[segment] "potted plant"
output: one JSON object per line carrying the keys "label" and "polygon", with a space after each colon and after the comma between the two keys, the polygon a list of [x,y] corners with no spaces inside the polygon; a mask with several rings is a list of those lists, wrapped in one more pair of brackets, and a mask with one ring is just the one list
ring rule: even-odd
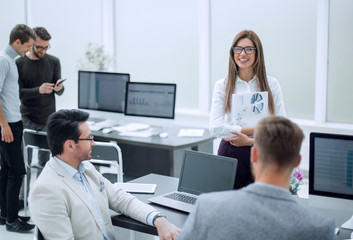
{"label": "potted plant", "polygon": [[105,71],[109,69],[113,63],[114,62],[112,57],[107,54],[104,50],[104,45],[100,45],[90,42],[89,42],[86,49],[83,60],[79,59],[79,69],[82,70],[103,71]]}
{"label": "potted plant", "polygon": [[298,191],[303,183],[303,175],[301,170],[298,166],[298,168],[296,168],[291,176],[290,182],[290,186],[289,191],[290,189],[291,194],[296,195],[297,195]]}

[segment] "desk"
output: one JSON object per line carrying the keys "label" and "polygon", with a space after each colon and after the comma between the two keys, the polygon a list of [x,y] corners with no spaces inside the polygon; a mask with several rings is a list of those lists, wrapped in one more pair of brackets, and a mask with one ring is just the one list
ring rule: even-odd
{"label": "desk", "polygon": [[214,138],[210,135],[208,130],[205,130],[203,137],[193,137],[183,138],[177,137],[179,130],[186,127],[168,126],[168,128],[163,130],[168,133],[168,138],[161,138],[158,136],[154,136],[146,138],[136,137],[129,137],[121,136],[115,131],[106,134],[101,131],[92,131],[92,134],[97,141],[116,141],[121,149],[123,157],[123,171],[127,176],[140,177],[150,173],[162,174],[163,175],[179,177],[184,149],[190,149],[209,153],[213,153],[213,142]]}
{"label": "desk", "polygon": [[[177,189],[179,179],[174,177],[164,176],[156,174],[148,174],[148,175],[135,179],[130,182],[141,183],[156,183],[157,185],[155,194],[132,194],[145,203],[149,203],[148,199],[155,195],[163,194]],[[126,215],[118,215],[114,212],[112,215],[112,221],[113,225],[145,233],[154,235],[158,235],[156,228],[142,223],[125,216]],[[169,221],[177,226],[181,229],[188,215],[187,213],[175,210],[169,208],[154,204],[152,204],[154,208],[163,213],[167,216],[168,221]]]}
{"label": "desk", "polygon": [[309,209],[321,215],[326,216],[331,218],[335,221],[336,227],[339,227],[340,229],[339,239],[350,239],[350,235],[352,231],[346,229],[340,228],[341,225],[349,219],[352,215],[352,211],[351,209],[347,211],[340,210],[326,209],[309,206],[308,201],[308,199],[299,198],[297,201],[298,201],[298,203],[304,207]]}
{"label": "desk", "polygon": [[[141,177],[130,182],[143,183],[153,183],[157,184],[157,188],[154,195],[158,195],[172,191],[177,189],[178,183],[178,178],[171,177],[154,174],[148,174],[148,175]],[[155,228],[141,223],[123,215],[117,215],[115,212],[112,216],[113,225],[133,230],[155,235],[157,235],[157,232]],[[351,217],[351,211],[336,211],[328,209],[324,209],[309,207],[306,199],[298,199],[299,204],[312,210],[320,214],[331,218],[335,220],[336,226],[339,227],[347,220]],[[188,214],[175,210],[154,204],[152,204],[157,210],[164,213],[167,217],[169,221],[177,226],[177,227],[182,228]],[[351,231],[340,228],[339,239],[349,239],[350,237]],[[137,197],[144,202],[148,203],[147,199],[152,197],[154,194],[133,194]]]}

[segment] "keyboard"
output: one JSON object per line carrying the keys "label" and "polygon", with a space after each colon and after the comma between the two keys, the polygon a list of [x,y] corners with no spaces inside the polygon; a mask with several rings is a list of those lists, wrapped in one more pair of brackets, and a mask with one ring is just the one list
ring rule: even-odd
{"label": "keyboard", "polygon": [[197,198],[195,197],[189,196],[179,193],[172,193],[170,194],[165,196],[165,197],[178,201],[194,205],[196,202]]}
{"label": "keyboard", "polygon": [[117,122],[113,120],[108,119],[100,122],[94,123],[90,125],[90,130],[94,131],[98,131],[104,128],[108,128],[112,127],[119,124],[117,123],[119,122]]}

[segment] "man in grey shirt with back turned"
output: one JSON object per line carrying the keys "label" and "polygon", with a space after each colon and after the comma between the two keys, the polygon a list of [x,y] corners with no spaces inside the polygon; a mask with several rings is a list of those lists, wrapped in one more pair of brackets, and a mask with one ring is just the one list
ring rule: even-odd
{"label": "man in grey shirt with back turned", "polygon": [[177,240],[190,239],[216,240],[229,239],[258,239],[285,240],[313,239],[328,240],[335,239],[334,228],[334,221],[318,215],[299,205],[290,193],[289,188],[290,179],[293,169],[299,165],[301,160],[299,152],[304,136],[302,130],[288,119],[281,117],[268,117],[261,120],[256,127],[254,137],[254,145],[251,149],[251,168],[256,182],[236,191],[227,191],[200,195],[194,212],[190,214],[179,235]]}
{"label": "man in grey shirt with back turned", "polygon": [[18,71],[14,58],[18,55],[24,56],[26,52],[30,50],[36,37],[34,30],[23,24],[17,24],[10,34],[10,38],[9,45],[0,52],[0,127],[1,131],[0,152],[1,158],[0,181],[0,204],[1,210],[0,225],[6,224],[6,230],[16,232],[27,232],[33,229],[34,225],[28,224],[29,217],[19,217],[18,214],[19,207],[18,202],[19,193],[23,177],[26,173],[21,147],[23,126],[21,119],[19,100]]}

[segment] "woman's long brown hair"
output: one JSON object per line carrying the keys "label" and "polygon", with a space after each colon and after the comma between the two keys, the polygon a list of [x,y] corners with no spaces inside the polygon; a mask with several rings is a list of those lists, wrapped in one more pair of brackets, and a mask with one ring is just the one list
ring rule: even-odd
{"label": "woman's long brown hair", "polygon": [[225,112],[231,112],[232,95],[235,91],[235,86],[236,78],[238,74],[238,67],[234,59],[233,47],[236,46],[237,42],[241,39],[246,38],[250,39],[254,44],[256,49],[255,54],[255,61],[253,65],[253,70],[258,80],[258,87],[260,91],[268,91],[268,101],[269,111],[272,116],[275,111],[273,96],[270,88],[268,83],[265,66],[262,44],[259,38],[256,33],[250,30],[244,30],[238,34],[234,39],[231,48],[230,47],[229,67],[226,85],[225,96],[225,104],[224,108]]}

